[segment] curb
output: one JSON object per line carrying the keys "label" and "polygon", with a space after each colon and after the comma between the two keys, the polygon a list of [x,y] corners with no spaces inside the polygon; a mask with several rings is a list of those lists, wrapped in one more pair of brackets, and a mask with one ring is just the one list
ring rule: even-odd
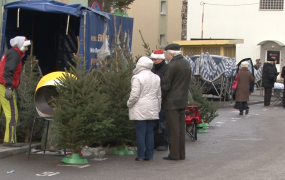
{"label": "curb", "polygon": [[[24,145],[26,146],[18,147],[13,147],[9,148],[9,147],[4,149],[0,149],[0,159],[11,156],[22,153],[24,153],[28,152],[29,148],[29,145]],[[32,144],[31,147],[32,148],[40,145],[40,143],[35,143],[37,144]]]}

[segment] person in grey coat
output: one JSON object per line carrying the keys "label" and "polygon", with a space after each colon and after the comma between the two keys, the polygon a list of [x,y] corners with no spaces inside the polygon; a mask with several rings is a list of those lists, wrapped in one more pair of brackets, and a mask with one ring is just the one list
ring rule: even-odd
{"label": "person in grey coat", "polygon": [[191,74],[191,70],[189,62],[182,56],[180,50],[181,46],[177,44],[170,44],[165,47],[166,53],[166,58],[169,62],[161,81],[162,101],[163,107],[165,108],[166,122],[166,130],[169,137],[169,154],[167,157],[163,157],[163,159],[168,160],[185,160],[185,109],[188,104],[188,90],[190,82]]}

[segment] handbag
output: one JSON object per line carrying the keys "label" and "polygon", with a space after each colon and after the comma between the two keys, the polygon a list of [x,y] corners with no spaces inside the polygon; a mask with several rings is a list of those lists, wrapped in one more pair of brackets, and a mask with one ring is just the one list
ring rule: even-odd
{"label": "handbag", "polygon": [[238,73],[234,81],[233,80],[232,89],[235,90],[236,90],[238,85],[239,77],[239,73]]}

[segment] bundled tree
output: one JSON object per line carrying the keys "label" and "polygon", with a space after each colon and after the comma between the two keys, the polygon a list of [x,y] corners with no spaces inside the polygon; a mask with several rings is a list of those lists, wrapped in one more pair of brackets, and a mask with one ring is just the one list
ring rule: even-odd
{"label": "bundled tree", "polygon": [[[41,71],[38,65],[38,61],[37,61],[35,56],[29,55],[31,56],[28,56],[24,66],[23,67],[23,72],[22,72],[20,84],[17,90],[17,94],[18,118],[19,118],[17,131],[18,139],[23,140],[25,141],[23,142],[29,142],[29,139],[32,127],[33,121],[35,117],[37,114],[34,102],[34,96],[36,87],[39,81],[42,76]],[[42,120],[38,120],[35,124],[34,129],[34,133],[33,135],[39,131],[42,125]]]}
{"label": "bundled tree", "polygon": [[218,108],[214,105],[212,101],[210,101],[205,97],[203,97],[203,88],[199,82],[199,81],[194,78],[191,78],[191,80],[189,88],[190,93],[189,94],[189,105],[194,105],[198,107],[200,112],[201,117],[204,121],[205,119],[207,123],[210,123],[214,118],[218,116],[218,111],[217,113]]}
{"label": "bundled tree", "polygon": [[101,91],[97,78],[93,76],[90,70],[86,70],[85,63],[82,58],[74,57],[73,61],[75,65],[69,64],[71,69],[62,76],[56,84],[56,89],[58,93],[58,99],[54,103],[55,108],[54,121],[58,133],[57,138],[57,147],[70,149],[74,153],[80,153],[82,148],[93,143],[100,143],[102,139],[109,135],[110,129],[112,126],[112,118],[106,113],[110,105],[106,96]]}

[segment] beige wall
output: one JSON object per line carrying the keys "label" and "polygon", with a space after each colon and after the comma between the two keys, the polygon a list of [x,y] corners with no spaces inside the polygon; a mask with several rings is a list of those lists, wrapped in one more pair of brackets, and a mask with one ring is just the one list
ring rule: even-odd
{"label": "beige wall", "polygon": [[[127,12],[126,12],[129,16],[134,18],[133,36],[132,47],[132,51],[134,56],[141,55],[145,55],[144,49],[142,45],[143,42],[139,33],[139,29],[140,30],[146,43],[149,44],[152,51],[159,47],[159,43],[160,35],[165,33],[167,43],[170,43],[176,40],[180,40],[181,34],[181,22],[182,22],[181,18],[182,0],[138,0],[128,7]],[[161,9],[161,1],[167,1],[167,11],[166,16],[160,15]]]}
{"label": "beige wall", "polygon": [[134,18],[133,36],[132,41],[132,48],[133,56],[141,55],[145,55],[143,45],[142,47],[143,42],[141,37],[139,33],[139,29],[140,30],[144,39],[144,41],[150,45],[150,49],[153,50],[157,47],[154,46],[157,45],[157,41],[158,37],[157,38],[158,31],[159,13],[160,5],[159,1],[155,0],[156,1],[150,0],[136,0],[138,1],[134,1],[133,5],[129,6],[130,9],[127,10],[127,13],[129,16]]}
{"label": "beige wall", "polygon": [[168,33],[167,40],[169,44],[173,42],[174,41],[181,40],[182,24],[181,9],[182,11],[182,1],[184,0],[168,0],[169,3],[168,8],[168,14],[170,14],[168,17],[167,31]]}

